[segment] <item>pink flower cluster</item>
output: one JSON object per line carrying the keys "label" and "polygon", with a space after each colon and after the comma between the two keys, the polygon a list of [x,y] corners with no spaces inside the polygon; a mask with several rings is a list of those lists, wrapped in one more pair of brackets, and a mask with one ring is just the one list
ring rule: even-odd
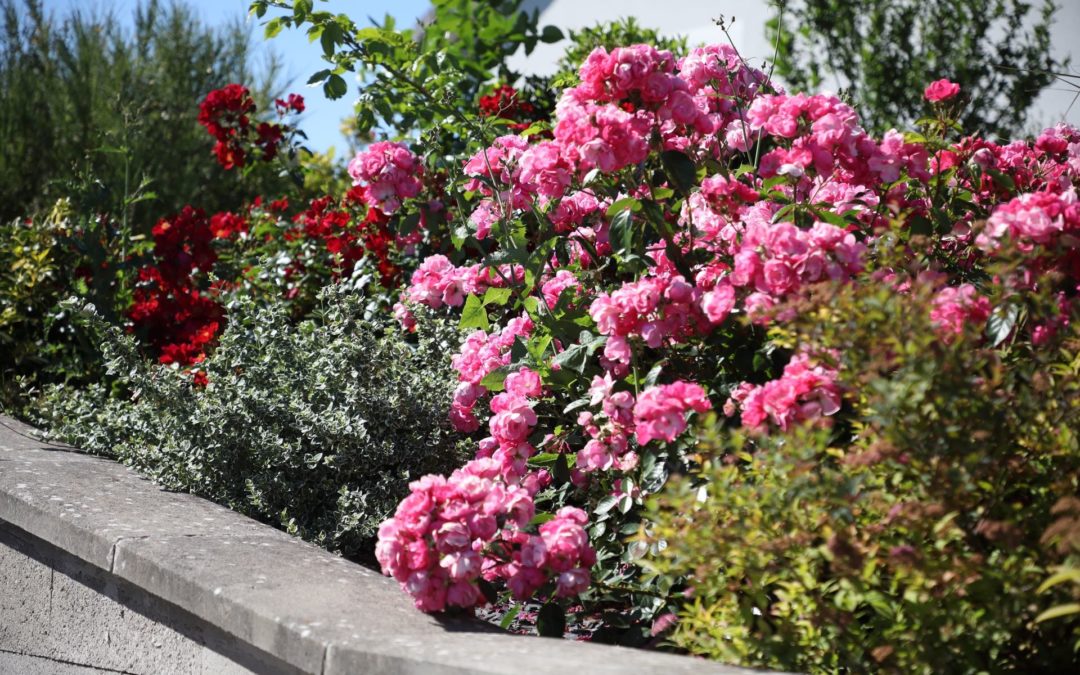
{"label": "pink flower cluster", "polygon": [[586,590],[590,582],[590,569],[596,562],[596,554],[590,543],[585,527],[588,521],[586,512],[574,507],[565,507],[557,511],[552,519],[540,525],[538,535],[531,535],[519,530],[505,537],[505,541],[516,545],[506,563],[493,565],[485,577],[489,579],[505,579],[513,597],[520,601],[530,598],[549,580],[554,580],[556,596],[573,597]]}
{"label": "pink flower cluster", "polygon": [[856,112],[833,94],[760,95],[751,105],[747,115],[747,126],[751,132],[764,134],[791,142],[765,154],[760,161],[759,174],[764,178],[780,175],[795,179],[804,192],[812,187],[811,176],[815,174],[829,182],[840,182],[872,187],[881,182],[894,182],[903,170],[922,181],[930,177],[927,171],[928,154],[921,145],[904,143],[902,135],[891,132],[880,145],[859,126]]}
{"label": "pink flower cluster", "polygon": [[[1060,194],[1049,192],[1038,192],[1021,195],[997,208],[989,218],[986,229],[981,233],[976,242],[983,250],[995,250],[1006,235],[1027,251],[1035,246],[1053,247],[1060,242],[1075,247],[1075,240],[1080,232],[1080,206],[1075,189],[1070,189]],[[1067,237],[1072,240],[1061,241]]]}
{"label": "pink flower cluster", "polygon": [[634,430],[633,410],[635,401],[633,395],[627,391],[612,391],[615,383],[610,374],[594,377],[589,390],[591,407],[602,406],[599,413],[583,411],[576,420],[590,438],[577,454],[576,471],[584,473],[610,469],[614,466],[623,471],[630,471],[637,465],[638,457],[630,448],[629,442]]}
{"label": "pink flower cluster", "polygon": [[[465,173],[473,179],[466,187],[479,192],[512,209],[526,208],[535,195],[545,202],[563,197],[574,180],[595,169],[608,174],[642,162],[648,154],[652,137],[658,133],[666,148],[694,151],[700,147],[718,156],[727,151],[717,143],[715,133],[739,118],[738,107],[729,99],[737,93],[749,99],[766,78],[762,72],[746,67],[729,46],[695,49],[678,65],[672,54],[645,44],[611,50],[594,49],[580,69],[581,85],[565,91],[556,108],[553,139],[531,144],[518,136],[503,136],[465,163]],[[482,204],[472,218],[479,238],[486,236],[498,212],[492,204]],[[565,222],[575,218],[564,211],[555,215],[555,220]]]}
{"label": "pink flower cluster", "polygon": [[792,357],[780,378],[761,385],[741,384],[733,393],[723,409],[729,416],[740,410],[742,425],[753,430],[765,430],[768,420],[784,431],[798,423],[815,420],[824,423],[824,418],[833,415],[840,409],[842,398],[841,387],[836,383],[838,372],[823,365],[815,365],[809,354],[799,353]]}
{"label": "pink flower cluster", "polygon": [[931,319],[946,336],[961,334],[967,324],[984,324],[989,317],[992,309],[989,300],[978,293],[973,285],[966,283],[956,287],[945,287],[936,294],[932,302],[933,306],[930,315]]}
{"label": "pink flower cluster", "polygon": [[477,264],[465,267],[455,267],[446,256],[436,254],[426,258],[413,273],[410,285],[405,294],[410,301],[436,309],[444,306],[457,307],[463,305],[467,295],[472,294],[481,295],[491,286],[495,286],[489,272],[483,265]]}
{"label": "pink flower cluster", "polygon": [[574,90],[584,98],[597,101],[617,101],[638,93],[643,101],[657,103],[665,101],[673,89],[680,84],[672,74],[675,68],[675,60],[671,52],[643,44],[616,48],[609,52],[601,47],[591,52],[579,70],[581,84]]}
{"label": "pink flower cluster", "polygon": [[534,326],[528,317],[519,317],[510,320],[504,328],[491,334],[481,330],[475,331],[468,336],[452,360],[452,364],[459,374],[460,383],[455,391],[450,413],[451,422],[458,431],[469,432],[477,430],[481,424],[474,413],[475,404],[488,392],[480,383],[489,373],[510,362],[510,348],[518,336],[528,337]]}
{"label": "pink flower cluster", "polygon": [[586,589],[590,580],[589,569],[597,560],[584,528],[588,518],[582,510],[566,506],[539,527],[538,535],[526,531],[535,512],[532,490],[504,480],[497,461],[483,458],[473,460],[447,478],[430,474],[410,484],[411,494],[400,503],[394,516],[380,525],[375,553],[384,573],[393,577],[413,598],[418,609],[431,612],[444,610],[448,606],[470,608],[487,603],[478,581],[504,579],[515,597],[524,601],[549,581],[554,581],[554,593],[561,597],[572,597]]}
{"label": "pink flower cluster", "polygon": [[[661,250],[651,253],[657,264],[650,271],[650,275],[626,283],[610,293],[600,293],[590,304],[589,313],[601,334],[609,336],[603,353],[613,372],[622,374],[630,363],[631,351],[630,338],[641,338],[647,346],[655,349],[665,344],[683,341],[692,335],[707,331],[709,321],[701,306],[703,294],[701,289],[693,285],[672,268]],[[710,304],[716,299],[710,297]]]}
{"label": "pink flower cluster", "polygon": [[1075,189],[1071,187],[1059,193],[1045,191],[1023,194],[998,207],[989,218],[985,228],[975,240],[978,247],[992,253],[998,251],[1006,239],[1013,241],[1019,250],[1032,257],[1026,262],[1029,276],[1040,269],[1055,268],[1065,275],[1074,290],[1080,289],[1080,200]]}
{"label": "pink flower cluster", "polygon": [[536,511],[532,496],[525,488],[504,483],[501,479],[499,465],[493,460],[478,459],[470,462],[447,478],[432,474],[410,484],[411,493],[399,504],[394,516],[380,525],[376,550],[376,557],[385,573],[395,578],[414,599],[416,606],[423,611],[442,611],[446,606],[473,607],[486,602],[478,583],[491,550],[502,536],[509,536],[527,526]]}
{"label": "pink flower cluster", "polygon": [[363,185],[363,198],[366,203],[388,215],[395,213],[401,206],[403,200],[418,196],[422,186],[419,176],[422,171],[422,165],[418,157],[403,143],[381,141],[373,143],[360,152],[349,162],[347,169],[356,186]]}
{"label": "pink flower cluster", "polygon": [[636,439],[639,445],[643,445],[652,440],[674,441],[686,428],[686,413],[690,411],[701,413],[711,409],[711,405],[702,387],[696,383],[681,381],[648,388],[640,394],[634,407],[633,413],[636,429]]}
{"label": "pink flower cluster", "polygon": [[[853,227],[846,229],[819,221],[807,230],[788,222],[773,222],[780,207],[775,202],[761,200],[758,192],[736,179],[715,175],[703,181],[701,190],[691,195],[684,205],[679,223],[699,233],[692,246],[713,252],[717,256],[696,271],[695,286],[702,290],[701,309],[713,325],[719,325],[739,305],[757,321],[765,321],[767,311],[779,301],[807,285],[823,281],[848,279],[862,270],[867,246],[855,236]],[[870,214],[865,204],[874,202],[874,196],[860,187],[847,184],[819,184],[814,189],[821,209]]]}
{"label": "pink flower cluster", "polygon": [[[541,380],[538,374],[523,366],[516,372],[508,374],[504,381],[504,391],[492,397],[489,407],[492,414],[489,420],[490,436],[480,442],[477,457],[493,457],[499,464],[507,481],[520,481],[525,474],[527,459],[535,454],[536,450],[528,439],[538,421],[534,410],[535,400],[542,392]],[[546,483],[546,478],[539,478]]]}
{"label": "pink flower cluster", "polygon": [[[556,109],[557,122],[554,132],[556,140],[547,144],[546,150],[566,159],[583,172],[595,168],[607,174],[644,160],[649,150],[648,139],[656,117],[643,110],[631,113],[613,104],[598,105],[588,100],[582,101],[572,96],[562,98]],[[562,191],[553,192],[547,196],[555,197],[562,196]]]}
{"label": "pink flower cluster", "polygon": [[584,190],[571,193],[560,200],[553,210],[548,213],[549,218],[554,226],[556,231],[561,233],[568,232],[583,224],[586,218],[591,215],[600,212],[605,207],[609,205],[609,201],[599,199],[589,191]]}
{"label": "pink flower cluster", "polygon": [[[1064,124],[1043,132],[1035,143],[995,144],[972,137],[928,155],[926,142],[912,143],[894,129],[875,139],[863,130],[854,110],[832,94],[788,95],[770,86],[728,46],[694,49],[682,60],[648,45],[591,53],[580,71],[580,85],[563,92],[556,107],[551,136],[503,136],[465,162],[466,188],[479,196],[467,220],[483,251],[499,250],[503,224],[525,223],[532,252],[559,236],[546,265],[530,265],[528,308],[543,327],[531,343],[532,320],[489,308],[504,328],[471,333],[452,360],[460,379],[449,414],[460,431],[487,430],[473,462],[444,482],[414,483],[414,495],[380,535],[380,561],[425,608],[482,603],[476,580],[502,580],[521,601],[539,591],[568,597],[583,590],[596,557],[588,542],[585,512],[570,507],[533,530],[510,502],[529,499],[555,478],[528,465],[539,449],[557,454],[578,450],[569,476],[584,504],[603,494],[639,498],[647,489],[628,480],[642,456],[654,460],[650,445],[678,442],[693,415],[712,408],[704,387],[681,376],[711,384],[726,373],[707,364],[731,345],[760,347],[766,331],[729,320],[744,312],[754,324],[789,320],[797,297],[819,282],[859,279],[875,237],[902,218],[931,217],[943,194],[955,190],[974,203],[945,236],[933,235],[932,261],[974,269],[985,257],[1019,249],[1032,284],[1042,264],[1080,284],[1080,132]],[[843,404],[838,354],[805,349],[794,354],[776,380],[736,386],[723,409],[755,433],[807,424],[827,428]],[[523,267],[457,267],[442,255],[432,255],[417,270],[403,299],[430,307],[457,306],[511,276],[524,279]],[[973,287],[926,268],[910,279],[937,291],[928,310],[944,341],[990,318],[991,302]],[[487,391],[511,362],[511,348],[520,337],[528,346],[523,366],[507,373],[497,394]],[[433,493],[449,486],[463,490],[477,482],[499,494],[493,501]],[[927,88],[926,98],[937,103],[958,95],[958,86],[941,80]],[[587,402],[574,430],[548,416],[568,402],[567,412]],[[575,348],[590,361],[533,363],[532,359]],[[606,214],[616,201],[628,204],[631,231]],[[1061,320],[1031,327],[1034,345],[1061,327]],[[748,162],[758,144],[766,150],[755,169],[729,169]],[[900,293],[899,275],[883,268],[869,283],[888,283],[891,274]],[[1063,308],[1079,290],[1054,288]],[[935,174],[947,171],[941,190],[927,189]],[[684,164],[719,172],[702,180]],[[636,388],[644,375],[670,383]],[[580,375],[592,377],[586,400]],[[409,529],[423,511],[431,520]]]}
{"label": "pink flower cluster", "polygon": [[482,201],[469,219],[478,227],[477,238],[484,239],[490,231],[490,226],[502,213],[503,209],[526,209],[531,202],[532,191],[523,187],[520,179],[522,154],[529,148],[528,140],[518,135],[508,135],[497,138],[492,145],[477,152],[464,164],[464,174],[470,177],[465,186],[466,190],[475,191],[492,199]]}
{"label": "pink flower cluster", "polygon": [[573,289],[578,293],[583,292],[583,288],[580,282],[572,272],[564,269],[560,269],[552,276],[543,282],[541,288],[541,292],[548,307],[552,308],[556,307],[559,299],[563,292],[569,289]]}

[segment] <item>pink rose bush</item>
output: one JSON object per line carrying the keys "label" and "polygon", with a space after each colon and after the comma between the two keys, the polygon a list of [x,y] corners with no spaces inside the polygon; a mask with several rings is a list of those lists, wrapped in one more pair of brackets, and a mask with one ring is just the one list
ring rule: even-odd
{"label": "pink rose bush", "polygon": [[417,157],[405,144],[385,142],[375,142],[357,154],[348,164],[348,173],[356,186],[362,186],[364,201],[388,215],[397,212],[401,207],[403,200],[419,195],[422,185],[418,177],[421,167]]}
{"label": "pink rose bush", "polygon": [[957,287],[951,286],[945,287],[935,295],[930,317],[946,335],[962,333],[966,324],[982,324],[987,320],[991,312],[990,302],[987,298],[980,296],[972,284],[966,283]]}
{"label": "pink rose bush", "polygon": [[642,446],[653,440],[673,441],[686,430],[685,412],[692,410],[701,414],[710,409],[711,405],[703,388],[698,384],[678,381],[673,383],[650,388],[641,393],[634,406],[635,438],[638,444]]}
{"label": "pink rose bush", "polygon": [[752,430],[765,430],[770,423],[783,430],[799,423],[813,422],[824,424],[841,408],[842,392],[836,383],[837,371],[822,365],[814,365],[809,355],[800,353],[793,357],[785,367],[781,377],[758,386],[742,383],[725,406],[725,411],[733,414],[737,408],[741,413],[742,424]]}
{"label": "pink rose bush", "polygon": [[394,516],[380,526],[376,556],[383,569],[413,596],[416,606],[423,611],[440,611],[448,607],[470,608],[487,602],[480,582],[504,581],[516,599],[528,599],[542,585],[551,581],[557,597],[575,596],[589,586],[589,569],[597,560],[584,528],[588,518],[582,510],[566,506],[540,527],[536,535],[525,531],[536,510],[530,489],[503,481],[500,463],[492,459],[475,459],[448,477],[428,476],[410,484],[411,495],[401,502]]}
{"label": "pink rose bush", "polygon": [[[646,633],[682,601],[670,582],[648,575],[636,561],[650,553],[633,535],[648,526],[644,506],[673,472],[685,471],[695,460],[695,431],[704,418],[725,429],[744,429],[750,439],[799,428],[839,430],[855,393],[846,383],[845,353],[814,349],[789,335],[788,327],[821,288],[869,283],[894,296],[910,293],[912,283],[930,284],[932,301],[919,307],[944,343],[969,335],[990,344],[1021,333],[1038,349],[1068,325],[1080,290],[1080,132],[1064,124],[1045,131],[1033,142],[994,143],[978,138],[947,139],[948,106],[933,106],[937,119],[920,134],[890,130],[877,139],[861,127],[857,111],[832,94],[786,93],[724,45],[692,49],[682,57],[647,45],[594,50],[580,67],[578,84],[561,92],[546,132],[496,136],[471,149],[460,167],[461,212],[452,213],[455,249],[430,254],[417,265],[395,311],[409,329],[418,306],[460,317],[464,338],[451,358],[460,380],[446,411],[455,430],[474,435],[475,459],[449,477],[422,477],[379,533],[378,561],[426,611],[483,605],[496,593],[586,615],[629,603],[628,596],[656,598],[634,610]],[[420,166],[401,146],[377,142],[353,161],[349,174],[389,213],[418,196]],[[1053,315],[1021,325],[1010,308],[1022,291],[1050,283],[1056,300]],[[926,87],[926,100],[938,103],[956,98],[960,87],[942,79]],[[881,253],[899,246],[909,257],[900,268]]]}

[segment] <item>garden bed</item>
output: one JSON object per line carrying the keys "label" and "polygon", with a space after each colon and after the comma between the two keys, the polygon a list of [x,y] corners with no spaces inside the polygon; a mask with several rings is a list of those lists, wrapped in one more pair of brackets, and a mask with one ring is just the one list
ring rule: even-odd
{"label": "garden bed", "polygon": [[32,439],[33,428],[0,416],[0,588],[0,670],[56,672],[294,672],[317,673],[396,672],[511,673],[526,665],[533,672],[585,672],[753,673],[692,658],[574,642],[513,636],[473,618],[425,615],[417,610],[391,579],[195,496],[166,492],[117,463]]}

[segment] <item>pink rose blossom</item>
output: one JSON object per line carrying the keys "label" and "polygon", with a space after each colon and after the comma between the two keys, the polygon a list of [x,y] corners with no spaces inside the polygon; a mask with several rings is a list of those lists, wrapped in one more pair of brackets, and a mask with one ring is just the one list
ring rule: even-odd
{"label": "pink rose blossom", "polygon": [[934,102],[940,102],[956,96],[960,91],[960,85],[945,79],[940,79],[927,86],[924,92],[924,96],[927,101]]}

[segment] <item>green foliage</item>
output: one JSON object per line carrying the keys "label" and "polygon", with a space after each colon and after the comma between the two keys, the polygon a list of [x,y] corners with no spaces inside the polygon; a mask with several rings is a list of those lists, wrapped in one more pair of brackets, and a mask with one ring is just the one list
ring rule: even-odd
{"label": "green foliage", "polygon": [[91,313],[87,320],[101,337],[109,374],[118,381],[112,388],[97,383],[82,391],[61,387],[48,388],[39,401],[33,418],[53,436],[99,454],[115,457],[168,487],[201,495],[348,555],[369,549],[377,527],[407,492],[408,482],[428,473],[447,473],[461,462],[456,436],[449,430],[445,414],[452,390],[448,356],[457,346],[454,329],[432,317],[412,344],[397,331],[364,320],[365,299],[329,287],[320,298],[327,309],[312,319],[293,325],[280,306],[260,307],[245,301],[230,309],[230,323],[216,350],[200,367],[209,380],[205,387],[193,382],[193,374],[145,362],[133,340]]}
{"label": "green foliage", "polygon": [[[1037,593],[1057,597],[1057,603],[1048,607],[1034,620],[1038,623],[1051,621],[1072,623],[1074,640],[1074,650],[1080,652],[1080,497],[1064,497],[1055,504],[1051,511],[1056,518],[1043,534],[1042,543],[1055,549],[1057,553],[1066,557],[1062,564],[1052,568],[1051,573],[1037,589]],[[1080,358],[1074,362],[1074,367],[1080,371]]]}
{"label": "green foliage", "polygon": [[[663,549],[655,564],[660,573],[688,575],[692,592],[671,639],[682,648],[731,662],[808,672],[985,673],[1008,672],[1064,672],[1080,665],[1067,618],[1039,621],[1039,612],[1070,598],[1062,584],[1037,590],[1064,552],[1054,546],[1064,532],[1080,543],[1076,518],[1058,503],[1073,503],[1080,488],[1080,335],[1074,326],[1042,349],[994,344],[971,331],[948,341],[936,334],[929,317],[933,289],[917,280],[908,294],[866,284],[822,289],[815,300],[802,304],[789,342],[831,352],[842,361],[850,415],[835,428],[797,428],[761,437],[732,433],[716,418],[703,426],[700,471],[674,480],[650,506],[657,525],[650,538]],[[1020,318],[1046,311],[1053,300],[1036,294],[1012,297]]]}
{"label": "green foliage", "polygon": [[978,104],[967,107],[960,119],[965,131],[1011,138],[1024,129],[1027,111],[1042,90],[1054,81],[1053,71],[1063,71],[1069,62],[1058,62],[1050,53],[1050,29],[1056,8],[1052,0],[1045,0],[1037,13],[1031,3],[1015,0],[779,0],[776,13],[767,25],[768,39],[779,46],[776,73],[798,91],[815,91],[835,77],[850,97],[866,128],[878,132],[906,125],[924,115],[923,87],[943,77],[960,84],[964,97]]}
{"label": "green foliage", "polygon": [[42,346],[37,340],[45,317],[55,301],[56,290],[63,285],[54,255],[54,236],[50,226],[41,226],[21,219],[0,224],[0,239],[4,244],[0,249],[0,350],[6,354],[4,367],[0,369],[0,402],[11,400],[18,388],[12,380],[13,367],[23,371],[27,362],[36,361],[33,367],[45,365],[38,360],[38,352]]}
{"label": "green foliage", "polygon": [[404,137],[421,132],[421,144],[433,158],[462,151],[470,137],[475,140],[493,136],[470,108],[461,106],[462,101],[475,102],[493,82],[514,82],[519,76],[507,67],[506,60],[522,46],[528,54],[540,42],[556,42],[564,37],[555,27],[538,28],[536,11],[530,15],[520,10],[521,0],[490,2],[475,0],[437,0],[427,22],[419,29],[398,30],[388,15],[380,26],[359,27],[346,15],[313,9],[312,2],[305,0],[254,0],[250,11],[258,17],[270,16],[265,25],[266,36],[274,36],[285,27],[304,27],[310,40],[320,42],[328,67],[310,76],[308,84],[321,84],[328,99],[342,98],[349,88],[345,78],[354,73],[363,82],[357,103],[356,133],[362,137],[377,129],[391,130],[393,135]]}
{"label": "green foliage", "polygon": [[[4,93],[0,111],[0,218],[8,220],[49,208],[58,198],[70,195],[96,213],[120,212],[121,200],[145,180],[157,197],[134,206],[132,216],[147,229],[156,219],[193,201],[212,211],[233,208],[243,199],[260,193],[275,195],[289,185],[285,179],[267,173],[240,186],[210,159],[213,140],[196,121],[199,101],[210,91],[234,81],[253,86],[253,55],[249,32],[239,20],[218,28],[205,26],[194,11],[180,2],[165,6],[157,0],[142,1],[134,11],[133,29],[127,30],[117,15],[77,9],[58,19],[37,0],[0,0],[0,88]],[[261,110],[267,110],[278,69],[276,58],[271,60],[263,82],[253,87]]]}
{"label": "green foliage", "polygon": [[45,382],[82,382],[103,375],[97,348],[58,305],[61,300],[74,294],[99,307],[104,318],[115,324],[120,321],[119,313],[130,302],[139,253],[146,244],[142,237],[132,236],[130,227],[123,221],[114,221],[106,215],[90,213],[75,214],[70,200],[59,200],[47,215],[0,223],[0,327],[0,407],[18,413],[25,401],[18,395],[22,387]]}

